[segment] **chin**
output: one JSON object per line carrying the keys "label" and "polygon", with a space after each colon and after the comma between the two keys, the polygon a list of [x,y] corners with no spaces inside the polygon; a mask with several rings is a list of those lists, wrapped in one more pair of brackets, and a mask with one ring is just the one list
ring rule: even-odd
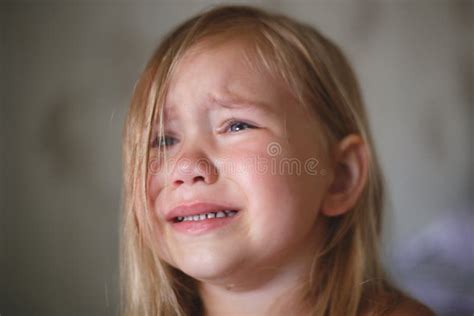
{"label": "chin", "polygon": [[222,253],[218,254],[211,254],[202,253],[194,255],[188,255],[183,262],[177,262],[177,268],[189,276],[200,281],[214,283],[224,282],[230,278],[242,267],[242,260],[238,260],[237,256],[227,255]]}

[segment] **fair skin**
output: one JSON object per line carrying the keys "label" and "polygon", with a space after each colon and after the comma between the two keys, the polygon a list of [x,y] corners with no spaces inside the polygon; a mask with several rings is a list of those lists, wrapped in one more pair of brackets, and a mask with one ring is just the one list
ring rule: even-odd
{"label": "fair skin", "polygon": [[[307,277],[318,242],[324,232],[324,217],[342,215],[353,206],[361,192],[367,177],[368,157],[364,142],[356,135],[347,136],[329,152],[317,141],[321,126],[303,110],[283,84],[268,74],[256,71],[243,62],[244,44],[234,41],[210,47],[203,45],[186,53],[172,75],[165,103],[166,114],[164,123],[169,164],[168,172],[162,168],[148,176],[148,199],[159,225],[160,258],[197,280],[206,315],[306,315],[304,307],[290,304],[298,301],[298,286]],[[229,204],[240,211],[227,225],[198,235],[177,231],[171,222],[164,220],[168,210],[184,202],[195,200]],[[303,162],[317,158],[319,171],[325,168],[325,175],[306,172]],[[284,160],[290,158],[300,164],[301,174],[286,168],[284,173],[279,168]],[[257,169],[256,160],[266,163],[268,170]],[[277,144],[278,154],[268,150],[269,144]],[[277,172],[271,172],[271,165],[277,166]],[[232,118],[236,120],[231,126],[227,121]],[[151,154],[159,150],[154,146]]]}

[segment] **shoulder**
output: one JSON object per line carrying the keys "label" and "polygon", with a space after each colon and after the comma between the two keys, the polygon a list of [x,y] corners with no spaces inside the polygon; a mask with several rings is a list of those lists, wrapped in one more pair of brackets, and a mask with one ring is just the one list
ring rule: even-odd
{"label": "shoulder", "polygon": [[417,301],[413,299],[409,298],[405,298],[398,304],[393,308],[391,312],[386,315],[389,316],[435,316],[434,312],[429,309],[428,307]]}
{"label": "shoulder", "polygon": [[418,301],[404,294],[397,290],[393,290],[392,292],[373,296],[369,299],[365,299],[365,304],[362,305],[360,316],[435,316],[434,312],[432,311],[426,306]]}

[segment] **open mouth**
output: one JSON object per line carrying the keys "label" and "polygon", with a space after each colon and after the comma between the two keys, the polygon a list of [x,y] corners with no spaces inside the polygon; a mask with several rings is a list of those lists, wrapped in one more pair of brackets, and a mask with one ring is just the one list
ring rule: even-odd
{"label": "open mouth", "polygon": [[237,210],[222,210],[224,211],[209,212],[205,213],[186,216],[179,216],[174,218],[173,221],[174,223],[187,222],[196,222],[205,220],[210,219],[217,219],[222,218],[231,217],[235,216],[238,212]]}

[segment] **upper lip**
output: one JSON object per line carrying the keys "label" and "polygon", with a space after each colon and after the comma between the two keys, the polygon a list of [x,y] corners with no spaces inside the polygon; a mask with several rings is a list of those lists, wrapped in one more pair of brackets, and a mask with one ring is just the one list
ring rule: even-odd
{"label": "upper lip", "polygon": [[194,202],[181,204],[173,208],[167,212],[165,217],[167,221],[173,221],[177,217],[182,217],[200,214],[211,212],[214,212],[226,210],[234,210],[239,211],[235,207],[225,203],[219,204],[211,202],[205,202],[197,201],[199,202]]}

